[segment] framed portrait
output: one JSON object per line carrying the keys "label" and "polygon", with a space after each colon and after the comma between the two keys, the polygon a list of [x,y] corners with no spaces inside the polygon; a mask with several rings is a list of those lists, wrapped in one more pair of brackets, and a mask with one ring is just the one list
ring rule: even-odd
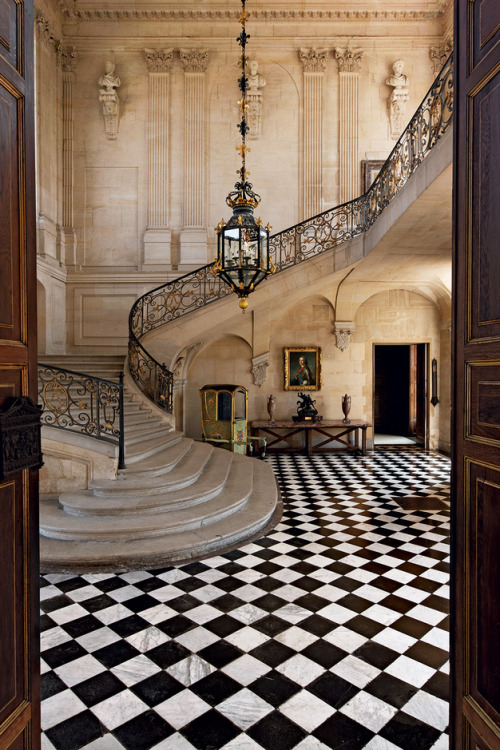
{"label": "framed portrait", "polygon": [[377,177],[380,170],[384,164],[384,160],[361,160],[361,169],[362,187],[363,193],[366,193],[369,188]]}
{"label": "framed portrait", "polygon": [[284,352],[284,390],[307,391],[316,391],[321,389],[321,351],[320,347],[285,347]]}

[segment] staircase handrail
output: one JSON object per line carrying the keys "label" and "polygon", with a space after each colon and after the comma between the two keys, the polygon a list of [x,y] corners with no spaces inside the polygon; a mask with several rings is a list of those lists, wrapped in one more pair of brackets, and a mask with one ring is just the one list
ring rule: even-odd
{"label": "staircase handrail", "polygon": [[[270,248],[277,273],[327,251],[367,231],[408,180],[418,166],[449,128],[453,118],[453,52],[449,57],[373,182],[364,194],[348,202],[327,210],[277,233],[270,238]],[[157,287],[138,298],[131,309],[129,317],[129,368],[132,377],[139,387],[156,403],[171,413],[173,412],[173,373],[150,354],[139,341],[145,334],[186,314],[233,293],[220,279],[211,274],[212,264],[208,264]]]}
{"label": "staircase handrail", "polygon": [[88,436],[98,440],[118,445],[118,469],[125,469],[124,426],[124,375],[121,371],[118,376],[118,382],[39,362],[38,364],[39,402],[43,409],[41,417],[41,424]]}

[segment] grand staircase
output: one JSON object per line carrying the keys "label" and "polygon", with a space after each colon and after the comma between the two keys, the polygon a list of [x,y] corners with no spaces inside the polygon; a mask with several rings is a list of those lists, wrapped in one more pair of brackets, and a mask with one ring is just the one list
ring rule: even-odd
{"label": "grand staircase", "polygon": [[[185,437],[174,429],[129,388],[125,387],[124,398],[126,468],[117,472],[116,479],[94,479],[87,490],[75,490],[40,497],[40,551],[42,570],[64,572],[98,570],[120,571],[147,567],[152,568],[214,554],[261,535],[276,523],[280,514],[279,494],[271,467],[261,461],[236,454]],[[44,363],[111,379],[116,379],[124,357],[43,357]],[[43,427],[41,448],[45,437],[65,439],[64,431]]]}

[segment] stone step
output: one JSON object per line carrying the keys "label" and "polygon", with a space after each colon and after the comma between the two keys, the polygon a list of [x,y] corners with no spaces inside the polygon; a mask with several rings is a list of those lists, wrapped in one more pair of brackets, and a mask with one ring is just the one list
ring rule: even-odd
{"label": "stone step", "polygon": [[138,464],[133,464],[123,471],[128,478],[133,477],[138,478],[145,477],[143,478],[159,476],[169,472],[184,458],[191,449],[194,442],[191,438],[183,438],[172,446],[170,445],[163,450],[149,457],[144,459]]}
{"label": "stone step", "polygon": [[176,465],[168,474],[155,477],[135,477],[126,475],[127,470],[120,475],[117,480],[109,479],[92,480],[89,485],[95,495],[104,498],[120,495],[124,497],[137,494],[139,492],[144,495],[157,494],[167,489],[179,489],[190,485],[197,481],[204,469],[214,449],[206,443],[193,443],[191,449]]}
{"label": "stone step", "polygon": [[237,512],[210,524],[202,524],[197,528],[145,539],[122,539],[118,541],[92,541],[82,542],[57,540],[42,536],[40,540],[42,572],[111,571],[117,572],[135,569],[151,569],[216,554],[220,551],[260,536],[277,523],[281,512],[277,487],[271,467],[263,462],[236,455],[234,459],[236,475],[240,471],[240,461],[248,461],[253,463],[253,490],[249,501]]}
{"label": "stone step", "polygon": [[126,434],[125,439],[126,462],[128,467],[161,451],[168,446],[173,446],[183,438],[183,434],[165,426],[163,433],[161,438],[153,437],[134,442],[129,444]]}
{"label": "stone step", "polygon": [[162,513],[168,508],[185,508],[202,503],[214,497],[220,493],[224,486],[228,476],[234,454],[227,451],[219,450],[213,453],[207,467],[198,481],[189,487],[160,493],[153,495],[143,495],[139,493],[129,496],[124,500],[121,496],[114,498],[106,498],[105,502],[90,490],[70,491],[62,493],[59,497],[59,502],[66,513],[81,516],[107,516]]}
{"label": "stone step", "polygon": [[57,500],[43,500],[43,522],[41,526],[41,534],[53,539],[89,541],[109,541],[150,539],[167,535],[180,533],[219,522],[242,509],[248,501],[252,491],[253,481],[253,463],[249,461],[242,464],[234,463],[224,488],[219,494],[202,504],[181,508],[166,507],[164,511],[140,516],[110,516],[88,517],[76,516],[64,513]]}

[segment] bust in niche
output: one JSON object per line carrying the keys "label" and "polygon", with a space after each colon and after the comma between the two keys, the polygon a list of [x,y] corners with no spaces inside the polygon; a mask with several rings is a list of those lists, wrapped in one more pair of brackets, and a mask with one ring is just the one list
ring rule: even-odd
{"label": "bust in niche", "polygon": [[393,62],[392,68],[393,72],[386,80],[386,84],[397,89],[406,88],[409,86],[409,80],[407,76],[403,72],[404,66],[404,62],[401,58]]}

